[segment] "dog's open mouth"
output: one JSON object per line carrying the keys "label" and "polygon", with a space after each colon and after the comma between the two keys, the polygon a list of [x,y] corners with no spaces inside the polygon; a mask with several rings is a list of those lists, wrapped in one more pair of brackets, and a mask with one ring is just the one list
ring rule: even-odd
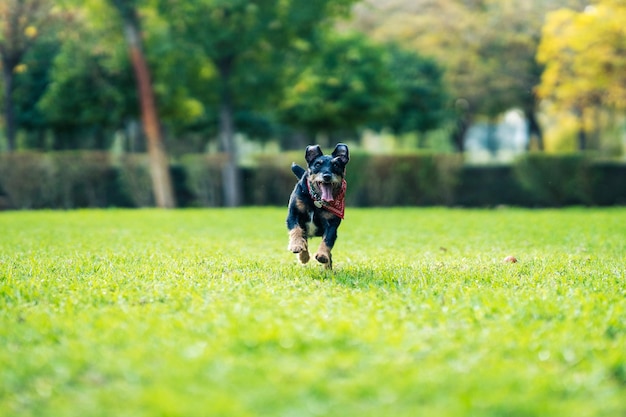
{"label": "dog's open mouth", "polygon": [[318,183],[321,194],[321,198],[323,201],[327,201],[329,202],[334,200],[333,195],[333,183],[330,183],[320,182]]}

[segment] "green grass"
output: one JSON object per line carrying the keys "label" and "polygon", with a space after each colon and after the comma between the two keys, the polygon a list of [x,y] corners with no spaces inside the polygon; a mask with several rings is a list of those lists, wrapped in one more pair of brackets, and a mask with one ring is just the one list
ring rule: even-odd
{"label": "green grass", "polygon": [[[626,416],[626,208],[554,210],[348,209],[334,252],[335,272],[327,273],[315,262],[302,267],[286,249],[285,209],[254,208],[233,210],[17,212],[0,212],[0,416],[396,416]],[[501,261],[508,254],[520,260],[512,265]]]}

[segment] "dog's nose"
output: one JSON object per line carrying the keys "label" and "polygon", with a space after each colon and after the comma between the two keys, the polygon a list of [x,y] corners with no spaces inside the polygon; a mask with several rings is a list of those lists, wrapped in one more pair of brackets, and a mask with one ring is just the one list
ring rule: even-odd
{"label": "dog's nose", "polygon": [[330,182],[332,178],[332,175],[330,174],[324,174],[322,177],[325,182]]}

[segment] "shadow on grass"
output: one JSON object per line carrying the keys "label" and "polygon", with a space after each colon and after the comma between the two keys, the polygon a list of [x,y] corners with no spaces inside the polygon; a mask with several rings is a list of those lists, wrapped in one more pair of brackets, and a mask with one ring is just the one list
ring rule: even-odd
{"label": "shadow on grass", "polygon": [[401,286],[403,280],[406,276],[406,270],[401,270],[393,271],[388,268],[382,267],[375,267],[363,265],[356,265],[338,266],[331,270],[327,270],[320,266],[303,267],[303,274],[314,280],[323,281],[328,281],[351,288],[359,288],[363,289],[374,288],[384,288],[395,289]]}

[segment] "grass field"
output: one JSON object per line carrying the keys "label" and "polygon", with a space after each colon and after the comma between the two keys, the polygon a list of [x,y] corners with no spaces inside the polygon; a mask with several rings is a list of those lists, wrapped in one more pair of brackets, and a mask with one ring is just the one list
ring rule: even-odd
{"label": "grass field", "polygon": [[[0,416],[338,416],[626,416],[626,208],[560,210],[348,209],[334,252],[335,272],[326,272],[315,262],[302,267],[286,249],[285,208],[251,208],[234,210],[15,212],[0,213]],[[501,262],[507,254],[519,258],[515,264]]]}

